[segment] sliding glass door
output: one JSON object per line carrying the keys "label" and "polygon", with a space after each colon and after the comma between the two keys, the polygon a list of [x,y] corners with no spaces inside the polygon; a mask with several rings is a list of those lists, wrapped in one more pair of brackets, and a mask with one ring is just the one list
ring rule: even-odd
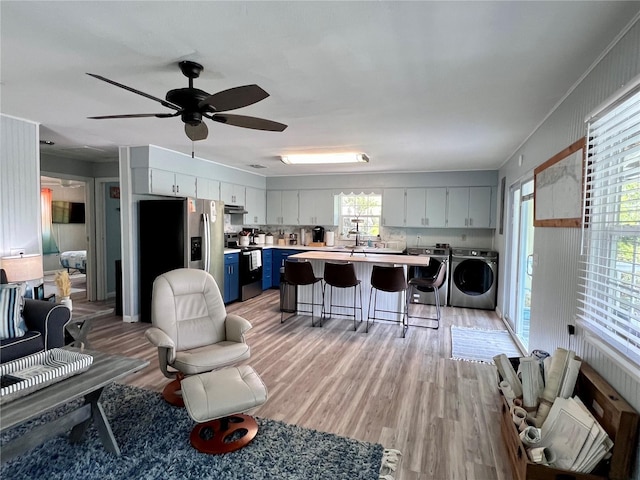
{"label": "sliding glass door", "polygon": [[533,215],[533,179],[514,184],[510,189],[510,218],[508,243],[509,253],[507,300],[507,308],[506,317],[524,347],[528,349],[529,337],[532,280],[533,272],[533,242],[534,238]]}

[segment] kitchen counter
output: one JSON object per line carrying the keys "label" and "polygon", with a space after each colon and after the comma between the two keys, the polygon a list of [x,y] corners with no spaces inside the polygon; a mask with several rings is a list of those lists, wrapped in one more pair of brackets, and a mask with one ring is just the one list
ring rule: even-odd
{"label": "kitchen counter", "polygon": [[[264,249],[274,249],[272,248],[289,250],[308,251],[346,252],[350,252],[352,248],[343,246],[323,247],[296,245],[279,245],[275,244],[271,245],[263,244],[258,245],[250,245],[261,247]],[[356,247],[356,253],[388,254],[403,254],[403,250],[387,248],[380,248],[363,246],[361,247]],[[239,251],[239,249],[235,249],[232,251]]]}
{"label": "kitchen counter", "polygon": [[342,251],[310,251],[291,255],[289,259],[305,260],[334,261],[361,263],[398,265],[413,266],[428,266],[430,257],[426,256],[415,256],[403,255],[385,254],[365,255],[366,251],[364,252],[356,250],[353,254]]}
{"label": "kitchen counter", "polygon": [[[371,295],[371,277],[374,265],[395,265],[404,267],[406,277],[409,266],[427,266],[430,260],[429,256],[415,256],[391,254],[374,254],[366,255],[362,252],[355,251],[353,255],[349,252],[326,249],[319,251],[306,251],[289,256],[288,260],[307,261],[312,265],[316,277],[323,277],[325,263],[333,261],[346,262],[353,262],[356,276],[360,281],[361,295],[363,314],[365,318]],[[384,293],[378,297],[378,306],[381,310],[394,311],[404,311],[404,293]],[[353,301],[353,291],[349,289],[337,288],[331,293],[335,305],[351,305]],[[303,305],[301,310],[308,309],[308,304],[312,301],[311,288],[298,288],[297,298],[299,305]],[[387,313],[382,315],[389,320],[397,321],[400,317],[396,314]],[[321,306],[314,306],[314,315],[319,316],[321,312]],[[337,313],[348,313],[347,309],[334,307]]]}

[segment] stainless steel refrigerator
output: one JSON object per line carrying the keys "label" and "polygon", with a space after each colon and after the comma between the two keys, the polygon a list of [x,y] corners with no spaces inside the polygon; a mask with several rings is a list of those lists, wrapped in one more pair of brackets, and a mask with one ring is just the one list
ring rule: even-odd
{"label": "stainless steel refrigerator", "polygon": [[180,199],[145,200],[139,201],[139,258],[140,320],[144,322],[151,322],[151,306],[153,282],[157,276],[174,269],[183,267],[203,269],[212,274],[221,292],[224,293],[224,206],[223,202],[199,199],[184,198]]}

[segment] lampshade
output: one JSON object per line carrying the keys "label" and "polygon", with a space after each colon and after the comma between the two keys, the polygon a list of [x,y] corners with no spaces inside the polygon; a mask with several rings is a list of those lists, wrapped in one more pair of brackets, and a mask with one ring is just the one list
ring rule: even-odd
{"label": "lampshade", "polygon": [[1,259],[1,267],[5,270],[8,282],[16,283],[25,282],[30,280],[42,278],[43,274],[42,256],[39,254],[31,254],[27,255],[23,255],[3,257]]}
{"label": "lampshade", "polygon": [[281,161],[286,164],[325,164],[348,163],[366,163],[370,161],[366,154],[360,153],[327,153],[325,154],[299,154],[285,155],[281,156]]}

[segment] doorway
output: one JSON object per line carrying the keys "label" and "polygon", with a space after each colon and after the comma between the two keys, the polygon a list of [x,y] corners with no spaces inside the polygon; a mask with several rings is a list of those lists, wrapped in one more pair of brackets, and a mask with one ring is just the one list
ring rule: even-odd
{"label": "doorway", "polygon": [[71,292],[74,299],[87,299],[87,267],[86,263],[88,247],[87,232],[87,183],[81,180],[60,178],[45,175],[40,178],[43,219],[47,219],[47,225],[42,224],[43,238],[43,253],[44,295],[48,297],[53,294],[57,294],[57,289],[54,282],[55,273],[62,270],[68,271],[71,282]]}
{"label": "doorway", "polygon": [[510,216],[508,240],[509,262],[507,270],[508,278],[506,296],[507,300],[506,319],[525,349],[528,350],[531,312],[531,294],[534,260],[533,246],[534,238],[533,213],[534,183],[533,179],[527,179],[511,186],[509,195],[510,203]]}

